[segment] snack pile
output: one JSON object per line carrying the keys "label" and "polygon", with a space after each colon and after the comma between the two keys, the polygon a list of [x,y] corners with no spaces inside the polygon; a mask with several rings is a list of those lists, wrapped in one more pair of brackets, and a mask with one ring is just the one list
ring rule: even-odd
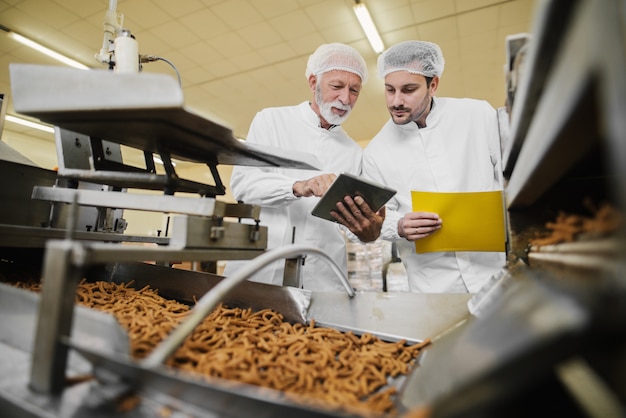
{"label": "snack pile", "polygon": [[583,234],[590,234],[594,236],[603,236],[608,235],[614,232],[622,225],[623,221],[621,213],[614,207],[607,203],[600,205],[597,209],[591,202],[587,200],[585,205],[593,215],[588,217],[576,214],[568,214],[561,211],[553,222],[548,222],[544,225],[549,232],[534,239],[530,240],[530,244],[537,247],[569,242],[573,242],[580,238]]}
{"label": "snack pile", "polygon": [[[254,312],[250,309],[232,308],[220,305],[202,322],[166,362],[168,366],[200,376],[211,376],[265,387],[281,391],[296,402],[324,408],[345,411],[363,416],[397,415],[393,399],[396,389],[390,383],[391,379],[406,374],[422,348],[431,343],[428,339],[419,344],[408,345],[405,341],[387,342],[367,333],[358,336],[351,332],[342,332],[331,328],[317,327],[313,319],[308,325],[287,323],[279,313],[268,308]],[[111,313],[128,332],[132,357],[139,359],[146,357],[190,311],[190,306],[158,296],[157,291],[147,286],[139,290],[130,287],[132,283],[122,284],[101,281],[92,283],[82,280],[77,289],[77,302],[88,307]],[[39,291],[39,285],[22,285],[17,286]]]}

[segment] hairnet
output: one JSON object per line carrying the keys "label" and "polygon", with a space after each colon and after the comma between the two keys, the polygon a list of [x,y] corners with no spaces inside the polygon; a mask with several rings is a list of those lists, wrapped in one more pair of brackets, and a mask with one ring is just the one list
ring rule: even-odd
{"label": "hairnet", "polygon": [[439,46],[433,43],[424,41],[405,41],[392,46],[381,54],[378,59],[378,76],[383,79],[387,74],[397,71],[407,71],[414,74],[419,74],[428,77],[440,76],[443,72],[445,63],[442,52]]}
{"label": "hairnet", "polygon": [[332,43],[319,46],[313,54],[309,57],[305,74],[308,80],[310,75],[318,75],[328,71],[337,70],[347,71],[358,75],[361,79],[362,85],[367,81],[368,75],[367,67],[365,61],[355,48],[339,43]]}

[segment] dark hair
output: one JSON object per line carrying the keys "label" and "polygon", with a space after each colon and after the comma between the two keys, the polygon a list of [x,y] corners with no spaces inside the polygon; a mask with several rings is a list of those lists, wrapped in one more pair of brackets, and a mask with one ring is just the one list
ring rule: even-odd
{"label": "dark hair", "polygon": [[434,77],[424,77],[426,78],[427,88],[429,88],[432,81]]}

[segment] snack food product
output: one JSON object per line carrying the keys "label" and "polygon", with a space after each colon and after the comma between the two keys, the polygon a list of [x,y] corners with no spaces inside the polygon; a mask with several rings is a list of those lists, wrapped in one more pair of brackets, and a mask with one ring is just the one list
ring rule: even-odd
{"label": "snack food product", "polygon": [[[406,341],[386,342],[368,333],[360,335],[317,326],[312,319],[308,325],[287,323],[281,314],[270,309],[256,311],[220,305],[203,321],[166,362],[171,367],[200,376],[211,376],[276,389],[298,402],[320,407],[340,409],[364,416],[375,414],[395,414],[393,397],[397,389],[388,383],[394,378],[406,373],[422,347],[428,345],[430,341],[409,345]],[[82,280],[77,287],[77,302],[88,307],[111,313],[128,332],[132,357],[142,358],[149,354],[189,312],[190,306],[159,296],[157,291],[147,286],[138,290],[131,287],[131,283],[121,284],[101,281],[92,283]],[[23,285],[19,286],[39,291],[39,285]]]}
{"label": "snack food product", "polygon": [[168,361],[170,366],[204,375],[235,380],[279,390],[292,395],[300,401],[365,413],[388,413],[394,410],[392,396],[396,391],[392,386],[386,387],[389,379],[406,373],[421,348],[431,342],[425,340],[422,344],[407,345],[406,341],[386,342],[368,333],[358,336],[350,332],[343,332],[330,328],[316,327],[313,319],[309,325],[291,324],[283,321],[282,315],[269,309],[253,312],[249,309],[231,308],[220,305],[198,327]]}
{"label": "snack food product", "polygon": [[548,222],[544,225],[550,232],[542,236],[530,240],[530,244],[537,247],[575,241],[583,234],[589,234],[603,236],[608,235],[614,232],[622,225],[623,221],[621,213],[614,207],[608,203],[604,203],[597,207],[587,198],[582,204],[594,215],[590,217],[576,214],[568,214],[561,211],[553,222]]}

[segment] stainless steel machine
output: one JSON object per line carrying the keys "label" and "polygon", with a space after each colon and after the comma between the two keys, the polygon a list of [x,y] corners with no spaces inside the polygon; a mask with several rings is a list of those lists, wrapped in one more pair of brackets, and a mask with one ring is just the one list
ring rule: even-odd
{"label": "stainless steel machine", "polygon": [[[170,166],[164,177],[148,171],[129,173],[120,170],[62,168],[55,174],[7,161],[8,170],[36,171],[16,202],[38,208],[44,220],[50,220],[50,205],[64,206],[64,225],[54,228],[14,217],[1,220],[3,257],[17,260],[28,247],[44,249],[42,270],[46,283],[41,296],[0,285],[0,372],[0,409],[10,416],[43,417],[111,417],[111,398],[130,387],[142,398],[140,406],[119,416],[150,417],[166,404],[182,416],[206,417],[281,416],[349,416],[302,405],[258,387],[189,380],[163,365],[163,360],[189,331],[219,300],[256,308],[275,307],[293,321],[317,323],[342,330],[369,332],[388,340],[433,341],[406,378],[389,382],[398,388],[397,406],[401,416],[416,411],[431,417],[520,417],[524,416],[619,417],[626,415],[626,226],[624,222],[610,233],[578,235],[573,242],[533,246],[531,240],[562,212],[590,215],[585,202],[609,203],[623,219],[626,212],[626,59],[624,29],[626,11],[620,1],[548,1],[539,3],[534,30],[526,47],[523,67],[507,62],[507,69],[520,68],[503,138],[507,234],[507,269],[476,295],[347,292],[321,294],[289,286],[279,287],[246,282],[246,271],[228,278],[137,262],[143,260],[209,260],[251,258],[251,270],[269,260],[298,257],[317,250],[299,245],[265,252],[262,228],[236,222],[227,225],[224,218],[259,217],[253,206],[223,205],[213,198],[219,194],[220,184],[209,187],[179,180]],[[72,106],[61,106],[47,82],[76,76],[60,69],[14,66],[16,109],[58,126],[57,143],[67,133],[82,144],[95,138],[134,147],[166,158],[185,158],[214,168],[218,164],[303,164],[296,156],[277,156],[267,150],[251,149],[231,138],[230,132],[186,110],[176,87],[159,84],[166,91],[149,96],[155,80],[135,74],[84,74],[85,84],[65,97]],[[122,330],[109,316],[73,306],[73,290],[80,277],[154,285],[164,295],[191,303],[197,298],[192,316],[142,362],[131,360]],[[170,237],[160,237],[155,248],[122,246],[127,237],[119,230],[82,231],[75,228],[81,207],[152,210],[175,213]],[[89,102],[89,84],[110,82],[111,92],[140,89],[147,98],[117,101],[114,93],[103,102]],[[140,203],[121,190],[130,186],[163,189],[164,195]],[[114,190],[89,190],[57,186],[58,180],[110,185]],[[68,386],[66,378],[86,372],[94,374],[97,380]],[[187,200],[174,194],[181,189],[196,191],[201,197]],[[48,80],[37,76],[45,70]]]}
{"label": "stainless steel machine", "polygon": [[[258,269],[264,263],[283,258],[289,263],[315,253],[336,267],[319,249],[297,245],[266,252],[267,230],[259,223],[260,208],[242,203],[228,204],[215,198],[225,193],[216,165],[227,164],[316,168],[316,160],[305,154],[249,146],[236,140],[228,130],[185,109],[179,87],[168,77],[134,73],[126,74],[13,64],[11,70],[15,110],[54,124],[59,165],[56,173],[13,161],[2,162],[8,177],[17,170],[31,173],[28,181],[19,185],[20,200],[13,199],[12,212],[19,216],[33,203],[40,208],[29,220],[8,216],[2,220],[5,233],[2,247],[9,270],[24,267],[22,261],[41,268],[31,270],[45,279],[41,296],[2,286],[2,315],[10,319],[0,332],[7,347],[6,368],[19,363],[22,372],[7,371],[0,406],[19,416],[31,411],[36,415],[49,413],[49,402],[58,403],[52,414],[59,416],[105,415],[115,394],[132,387],[145,393],[146,410],[139,408],[132,414],[153,417],[155,405],[172,405],[184,398],[180,411],[203,410],[200,416],[257,415],[260,408],[274,414],[293,410],[318,417],[329,414],[273,397],[265,397],[262,388],[243,387],[234,393],[229,385],[205,385],[170,374],[162,364],[195,324],[222,300],[240,306],[276,309],[292,322],[308,323],[313,318],[318,324],[358,332],[371,332],[392,341],[402,339],[416,342],[445,329],[465,316],[468,295],[435,295],[427,300],[439,300],[438,309],[421,309],[420,321],[402,321],[403,312],[390,313],[390,306],[409,308],[417,299],[411,295],[356,294],[338,267],[336,279],[344,283],[345,293],[320,295],[292,286],[279,287],[246,282],[246,271],[225,279],[212,274],[169,268],[169,260],[198,261],[253,259],[248,270]],[[132,361],[124,333],[112,319],[74,306],[74,292],[80,278],[132,283],[139,288],[149,284],[165,296],[194,304],[194,312],[187,323],[143,362]],[[169,213],[171,230],[158,237],[125,235],[125,209]],[[211,186],[178,178],[172,159],[207,165],[215,181]],[[145,156],[146,168],[129,167],[122,162],[120,145],[141,150]],[[67,378],[86,371],[102,378],[96,386],[68,387]],[[184,386],[190,397],[173,396],[169,389],[155,395],[152,390],[164,384],[172,389]],[[152,156],[157,155],[164,161],[165,174],[156,174]],[[133,193],[127,189],[149,189],[163,192],[150,195]],[[101,397],[96,406],[82,402],[84,397]],[[103,102],[96,94],[104,88],[109,93]],[[113,372],[119,376],[112,381],[101,375]],[[383,317],[370,315],[370,309],[387,313]],[[298,279],[286,278],[287,283],[298,283]],[[227,409],[222,399],[231,399]]]}

